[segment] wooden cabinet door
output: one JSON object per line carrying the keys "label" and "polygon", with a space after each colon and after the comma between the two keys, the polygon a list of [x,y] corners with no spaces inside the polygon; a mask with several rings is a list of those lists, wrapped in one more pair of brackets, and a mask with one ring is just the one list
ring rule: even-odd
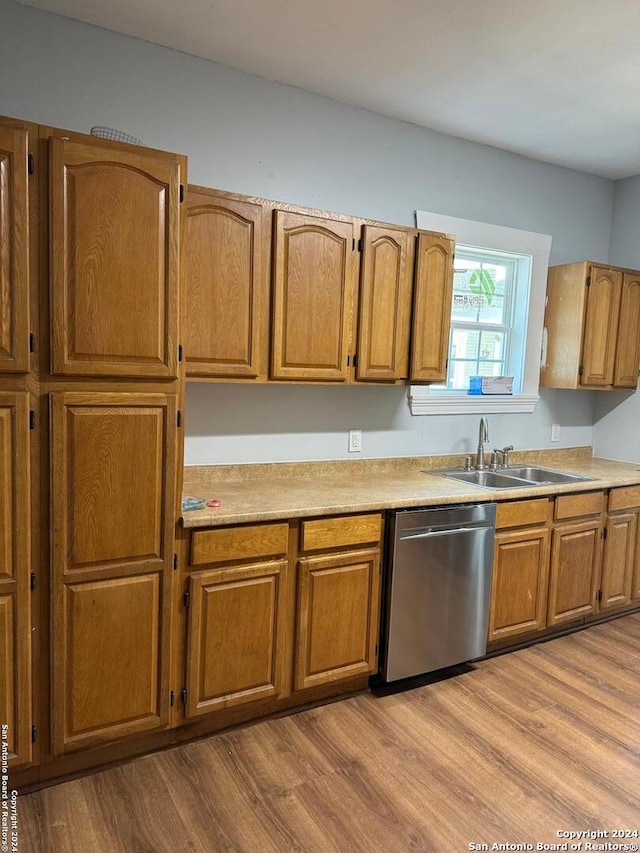
{"label": "wooden cabinet door", "polygon": [[285,636],[284,606],[286,561],[280,560],[198,573],[191,577],[188,623],[187,692],[186,716],[193,717],[220,709],[279,695],[282,689],[283,675],[282,665]]}
{"label": "wooden cabinet door", "polygon": [[170,611],[173,556],[176,419],[176,395],[150,394],[74,393],[51,394],[52,468],[53,741],[55,753],[96,745],[123,735],[164,727],[168,724]]}
{"label": "wooden cabinet door", "polygon": [[443,382],[446,378],[453,286],[453,265],[454,243],[445,237],[424,232],[417,235],[412,330],[410,379],[414,382]]}
{"label": "wooden cabinet door", "polygon": [[633,570],[632,575],[632,583],[630,596],[633,601],[640,599],[640,521],[638,521],[636,527],[636,541]]}
{"label": "wooden cabinet door", "polygon": [[29,210],[28,187],[28,132],[22,129],[0,126],[0,372],[26,373],[29,368]]}
{"label": "wooden cabinet door", "polygon": [[609,516],[606,520],[604,550],[600,593],[599,610],[605,610],[630,603],[636,543],[637,513],[630,514]]}
{"label": "wooden cabinet door", "polygon": [[30,598],[29,583],[31,565],[30,550],[29,427],[28,395],[24,393],[0,393],[0,722],[6,726],[7,759],[10,767],[31,762],[31,699],[32,695]]}
{"label": "wooden cabinet door", "polygon": [[98,142],[50,139],[52,370],[55,374],[173,378],[177,376],[180,200],[180,166],[176,159],[130,150],[117,151]]}
{"label": "wooden cabinet door", "polygon": [[349,377],[348,360],[355,295],[356,258],[353,221],[342,221],[277,210],[275,215],[271,378],[345,382]]}
{"label": "wooden cabinet door", "polygon": [[613,381],[622,279],[622,272],[591,266],[586,310],[582,353],[581,376],[580,381],[582,385],[593,386],[611,385]]}
{"label": "wooden cabinet door", "polygon": [[623,275],[615,361],[613,384],[618,387],[636,388],[638,383],[638,371],[640,364],[640,273],[625,272]]}
{"label": "wooden cabinet door", "polygon": [[380,381],[406,379],[408,375],[408,358],[409,350],[414,238],[410,230],[364,225],[362,231],[362,255],[360,285],[357,360],[356,376],[358,380]]}
{"label": "wooden cabinet door", "polygon": [[519,531],[500,532],[496,534],[488,637],[489,641],[541,629],[546,626],[547,597],[549,574],[549,532],[546,527]]}
{"label": "wooden cabinet door", "polygon": [[549,626],[583,617],[594,612],[601,557],[600,538],[600,518],[596,520],[558,525],[552,532],[551,570],[549,596],[548,623]]}
{"label": "wooden cabinet door", "polygon": [[298,568],[298,616],[294,684],[296,690],[375,671],[377,664],[377,645],[379,606],[379,582],[380,558],[378,550],[363,551],[299,559]]}
{"label": "wooden cabinet door", "polygon": [[212,190],[189,187],[187,200],[186,289],[185,357],[188,375],[208,377],[255,378],[261,373],[267,374],[261,351],[267,348],[268,306],[268,245],[263,236],[263,207],[258,204],[234,200]]}

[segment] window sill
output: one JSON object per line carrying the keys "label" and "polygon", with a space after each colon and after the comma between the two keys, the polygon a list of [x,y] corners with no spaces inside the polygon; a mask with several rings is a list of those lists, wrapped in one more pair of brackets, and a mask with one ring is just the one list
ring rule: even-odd
{"label": "window sill", "polygon": [[430,395],[428,389],[421,386],[410,386],[408,398],[412,416],[431,415],[479,414],[508,413],[532,413],[539,399],[539,395],[482,395],[474,396],[466,395],[456,396]]}

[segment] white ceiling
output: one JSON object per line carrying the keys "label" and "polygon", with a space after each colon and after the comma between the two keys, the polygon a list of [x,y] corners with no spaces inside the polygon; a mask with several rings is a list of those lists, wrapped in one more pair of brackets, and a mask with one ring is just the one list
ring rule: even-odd
{"label": "white ceiling", "polygon": [[173,48],[229,66],[469,140],[484,143],[539,159],[615,179],[640,174],[640,0],[30,0],[30,5]]}

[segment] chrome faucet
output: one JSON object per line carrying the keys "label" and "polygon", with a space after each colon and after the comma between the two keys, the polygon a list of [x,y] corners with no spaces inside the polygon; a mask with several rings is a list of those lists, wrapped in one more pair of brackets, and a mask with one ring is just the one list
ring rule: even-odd
{"label": "chrome faucet", "polygon": [[479,432],[479,438],[475,468],[477,470],[482,470],[486,469],[484,450],[484,443],[488,441],[489,439],[488,423],[486,417],[480,417]]}

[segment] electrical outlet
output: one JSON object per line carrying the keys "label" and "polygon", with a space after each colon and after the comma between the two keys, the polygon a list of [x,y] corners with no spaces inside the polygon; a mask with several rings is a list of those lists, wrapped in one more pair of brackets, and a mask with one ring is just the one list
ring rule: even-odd
{"label": "electrical outlet", "polygon": [[558,442],[560,439],[560,432],[561,428],[560,424],[552,424],[551,429],[550,442]]}
{"label": "electrical outlet", "polygon": [[360,429],[350,429],[348,435],[348,452],[361,452],[362,448],[362,434]]}

